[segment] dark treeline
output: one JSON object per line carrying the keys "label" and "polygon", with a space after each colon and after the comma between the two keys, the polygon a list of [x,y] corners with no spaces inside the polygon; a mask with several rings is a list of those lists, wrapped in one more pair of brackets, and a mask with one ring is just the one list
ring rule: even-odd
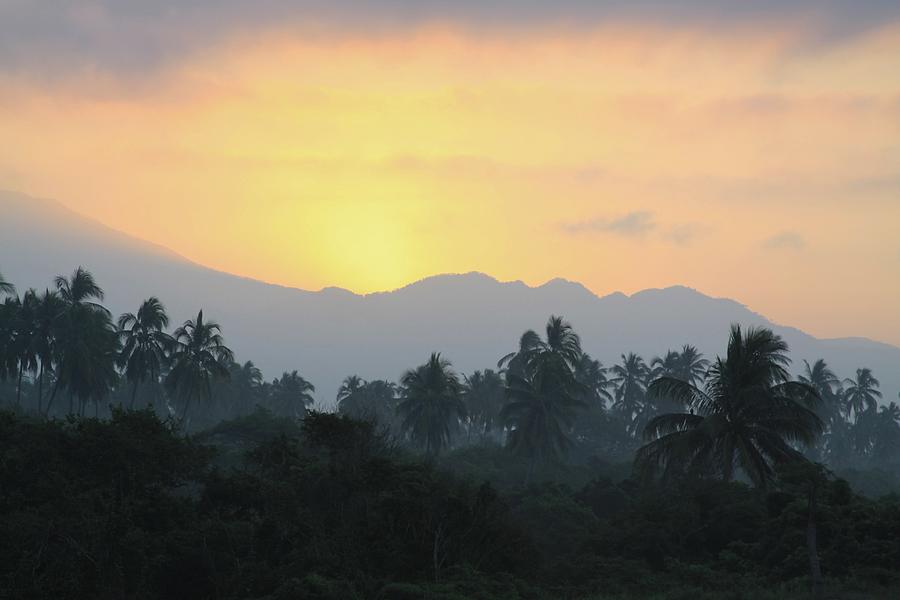
{"label": "dark treeline", "polygon": [[80,268],[41,293],[31,289],[21,295],[0,277],[0,339],[0,495],[0,598],[641,598],[824,598],[827,590],[893,598],[900,589],[900,499],[891,493],[900,467],[900,409],[894,401],[883,406],[878,380],[864,367],[843,381],[821,360],[803,363],[803,373],[793,378],[786,344],[770,330],[733,326],[722,356],[707,359],[689,344],[649,360],[629,352],[608,369],[584,352],[578,335],[564,319],[551,316],[543,333],[528,330],[496,366],[463,375],[437,352],[395,381],[346,377],[339,390],[334,413],[312,410],[314,386],[295,370],[267,383],[252,362],[236,363],[218,324],[199,313],[173,329],[163,304],[155,297],[116,319],[102,304],[103,292],[88,272]]}

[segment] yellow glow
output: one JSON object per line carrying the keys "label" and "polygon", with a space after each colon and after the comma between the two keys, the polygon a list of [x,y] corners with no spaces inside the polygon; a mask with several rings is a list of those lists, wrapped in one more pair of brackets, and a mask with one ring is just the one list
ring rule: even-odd
{"label": "yellow glow", "polygon": [[[900,305],[900,217],[898,143],[900,136],[900,33],[894,26],[812,52],[796,28],[721,32],[610,27],[589,32],[467,33],[448,26],[415,30],[403,35],[306,41],[275,32],[249,40],[230,40],[151,75],[126,80],[94,75],[47,83],[9,77],[0,81],[0,186],[54,198],[129,233],[161,243],[205,265],[304,289],[336,285],[363,292],[393,288],[434,273],[481,270],[499,277],[537,283],[558,275],[581,281],[599,293],[683,283],[715,295],[736,297],[778,321],[795,324],[819,335],[865,335],[900,343],[896,306]],[[565,224],[611,221],[636,211],[649,211],[654,226],[643,232],[569,232]],[[767,248],[764,240],[785,231],[796,232],[806,243],[800,248]]]}

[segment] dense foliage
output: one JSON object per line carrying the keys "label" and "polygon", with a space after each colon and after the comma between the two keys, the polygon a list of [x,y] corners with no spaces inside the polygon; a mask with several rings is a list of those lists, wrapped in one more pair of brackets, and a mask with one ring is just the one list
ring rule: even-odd
{"label": "dense foliage", "polygon": [[437,352],[395,382],[348,376],[336,397],[336,413],[312,410],[314,386],[296,370],[268,382],[252,362],[236,363],[220,325],[200,312],[170,333],[165,305],[155,297],[116,320],[102,304],[103,290],[81,267],[42,293],[0,283],[0,437],[0,598],[652,598],[781,598],[823,594],[824,588],[894,597],[900,588],[900,500],[896,497],[900,434],[900,407],[882,403],[879,381],[863,366],[852,379],[840,380],[821,359],[792,379],[787,345],[769,330],[734,326],[722,356],[710,361],[689,344],[650,360],[630,352],[608,369],[584,352],[574,328],[561,317],[550,317],[543,335],[528,330],[496,367],[461,375]]}

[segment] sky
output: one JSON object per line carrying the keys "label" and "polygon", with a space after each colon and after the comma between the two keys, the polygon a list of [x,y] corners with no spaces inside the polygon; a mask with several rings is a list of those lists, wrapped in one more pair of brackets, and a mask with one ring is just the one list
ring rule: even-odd
{"label": "sky", "polygon": [[900,3],[879,1],[724,2],[475,0],[277,1],[0,1],[0,187],[55,199],[118,230],[158,243],[215,269],[306,289],[337,286],[361,292],[392,289],[432,274],[475,270],[536,285],[557,276],[579,281],[598,294],[683,284],[712,295],[734,298],[774,320],[825,337],[861,335],[900,345]]}

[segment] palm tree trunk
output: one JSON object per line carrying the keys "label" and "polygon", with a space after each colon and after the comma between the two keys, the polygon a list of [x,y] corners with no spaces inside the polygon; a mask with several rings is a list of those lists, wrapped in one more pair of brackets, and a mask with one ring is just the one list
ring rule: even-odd
{"label": "palm tree trunk", "polygon": [[133,410],[137,392],[138,388],[138,380],[135,380],[134,384],[133,385],[130,403],[129,408],[129,410]]}
{"label": "palm tree trunk", "polygon": [[39,374],[38,397],[38,402],[37,411],[40,416],[42,413],[42,399],[43,391],[44,369],[44,364],[42,360]]}
{"label": "palm tree trunk", "polygon": [[59,378],[54,383],[50,398],[48,399],[48,403],[45,410],[45,416],[49,418],[49,413],[52,407],[52,405],[57,394],[59,385]]}
{"label": "palm tree trunk", "polygon": [[74,397],[72,393],[70,391],[69,396],[69,407],[68,414],[74,414]]}
{"label": "palm tree trunk", "polygon": [[186,418],[191,401],[192,397],[192,393],[188,393],[185,398],[185,403],[182,412],[181,418],[182,424],[183,429],[186,433],[188,428],[187,426],[188,424]]}
{"label": "palm tree trunk", "polygon": [[23,374],[24,366],[23,368],[23,363],[20,362],[18,375],[17,382],[17,391],[16,406],[19,407],[21,403],[21,389]]}
{"label": "palm tree trunk", "polygon": [[809,557],[813,600],[822,600],[824,597],[824,582],[817,550],[817,529],[815,519],[815,513],[817,505],[817,484],[811,481],[808,497],[807,545]]}

